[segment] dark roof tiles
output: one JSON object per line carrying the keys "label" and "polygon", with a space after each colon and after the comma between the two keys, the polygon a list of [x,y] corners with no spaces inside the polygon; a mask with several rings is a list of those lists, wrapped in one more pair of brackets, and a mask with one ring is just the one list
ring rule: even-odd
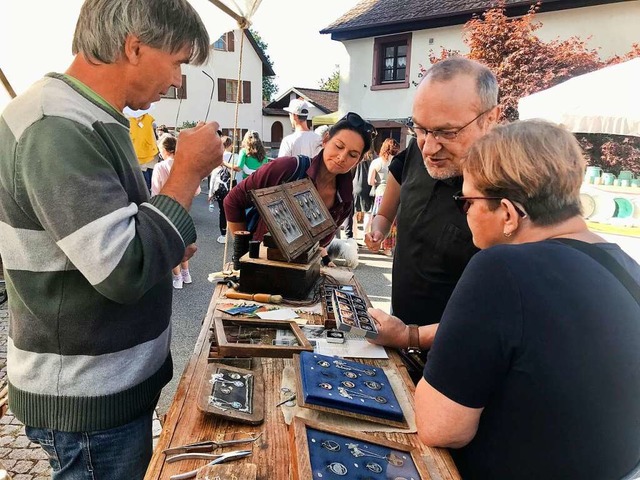
{"label": "dark roof tiles", "polygon": [[[449,17],[483,11],[498,4],[497,0],[363,0],[354,7],[321,31],[321,33],[329,33],[345,31],[364,27],[368,27]],[[533,4],[536,0],[505,0],[506,6],[527,5]],[[552,3],[559,0],[544,0],[543,3]],[[581,3],[576,1],[567,3]]]}
{"label": "dark roof tiles", "polygon": [[314,104],[323,110],[326,109],[328,113],[333,112],[338,110],[338,100],[339,94],[336,92],[314,89],[300,88],[295,88],[301,93],[309,99]]}

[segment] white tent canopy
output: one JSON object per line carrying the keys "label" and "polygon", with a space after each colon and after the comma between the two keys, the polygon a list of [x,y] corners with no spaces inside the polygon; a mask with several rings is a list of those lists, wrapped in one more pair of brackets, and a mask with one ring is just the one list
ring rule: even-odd
{"label": "white tent canopy", "polygon": [[[0,18],[0,67],[18,96],[49,71],[63,72],[70,64],[72,60],[71,45],[76,23],[83,0],[3,0]],[[239,27],[236,18],[251,19],[262,0],[189,0],[200,15],[209,34],[212,43],[224,33]],[[11,98],[0,83],[0,113]]]}
{"label": "white tent canopy", "polygon": [[548,89],[520,99],[518,108],[520,119],[541,118],[560,124],[574,132],[587,133],[602,133],[640,137],[640,57],[626,62],[610,66],[594,72],[575,77]]}

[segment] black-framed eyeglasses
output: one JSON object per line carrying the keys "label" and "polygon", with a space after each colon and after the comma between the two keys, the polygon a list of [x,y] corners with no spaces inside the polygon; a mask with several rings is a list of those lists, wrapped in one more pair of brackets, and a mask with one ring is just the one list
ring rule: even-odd
{"label": "black-framed eyeglasses", "polygon": [[482,116],[496,107],[492,107],[482,112],[466,124],[454,130],[432,130],[415,125],[412,118],[409,121],[409,127],[413,129],[418,138],[426,138],[430,132],[433,135],[434,139],[440,141],[444,140],[449,141],[455,140],[462,130],[463,130],[472,124]]}
{"label": "black-framed eyeglasses", "polygon": [[458,194],[454,195],[453,199],[457,207],[462,214],[466,215],[471,205],[470,200],[500,200],[505,199],[510,201],[513,205],[516,211],[520,217],[525,218],[527,217],[527,213],[525,212],[523,207],[520,206],[514,201],[504,197],[488,196],[463,196],[461,190]]}
{"label": "black-framed eyeglasses", "polygon": [[377,132],[374,126],[370,123],[366,121],[358,114],[354,112],[349,112],[339,121],[345,121],[351,126],[357,129],[363,130],[367,134],[371,135],[372,139],[377,136]]}

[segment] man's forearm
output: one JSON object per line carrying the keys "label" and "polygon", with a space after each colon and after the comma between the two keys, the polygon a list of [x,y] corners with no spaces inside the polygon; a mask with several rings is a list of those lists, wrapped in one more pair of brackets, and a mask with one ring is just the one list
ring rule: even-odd
{"label": "man's forearm", "polygon": [[373,232],[378,231],[382,233],[385,238],[389,234],[391,227],[392,223],[389,219],[379,214],[374,217],[371,226],[371,231]]}

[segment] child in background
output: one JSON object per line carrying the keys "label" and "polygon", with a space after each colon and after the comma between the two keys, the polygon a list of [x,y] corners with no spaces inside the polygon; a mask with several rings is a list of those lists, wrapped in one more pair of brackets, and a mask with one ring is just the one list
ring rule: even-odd
{"label": "child in background", "polygon": [[[157,164],[153,171],[151,182],[151,190],[152,196],[159,194],[168,178],[173,164],[177,141],[176,138],[169,134],[165,134],[159,140],[158,145],[163,161]],[[184,284],[188,284],[192,283],[192,278],[189,271],[189,261],[184,261],[172,269],[173,279],[173,287],[176,289],[182,289]],[[201,191],[199,186],[194,196],[198,195]]]}
{"label": "child in background", "polygon": [[243,171],[243,179],[247,177],[254,172],[268,161],[265,148],[264,147],[259,136],[258,132],[251,130],[246,133],[243,139],[239,156],[238,168]]}

